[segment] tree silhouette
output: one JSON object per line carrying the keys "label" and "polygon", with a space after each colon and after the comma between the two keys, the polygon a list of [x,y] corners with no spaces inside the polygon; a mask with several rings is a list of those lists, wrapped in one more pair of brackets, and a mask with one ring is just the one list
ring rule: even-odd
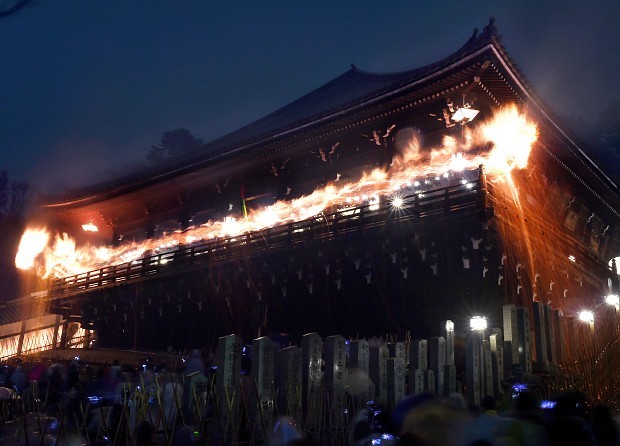
{"label": "tree silhouette", "polygon": [[570,129],[573,135],[577,136],[585,145],[587,150],[593,153],[599,164],[604,168],[607,173],[612,175],[616,180],[620,179],[620,102],[616,101],[610,103],[601,112],[594,121],[586,121],[578,117],[564,117],[563,122],[566,128]]}
{"label": "tree silhouette", "polygon": [[157,163],[177,158],[186,154],[198,148],[204,144],[203,140],[194,136],[190,131],[184,128],[170,130],[162,133],[159,144],[151,147],[147,155],[147,159],[152,162]]}
{"label": "tree silhouette", "polygon": [[615,101],[609,104],[599,115],[596,121],[592,124],[592,128],[590,134],[590,139],[593,149],[607,171],[618,180],[620,177],[620,102]]}
{"label": "tree silhouette", "polygon": [[6,171],[0,171],[0,282],[2,286],[0,290],[0,300],[16,297],[19,291],[18,275],[14,263],[14,258],[17,251],[19,240],[24,228],[24,215],[28,202],[29,184],[25,181],[11,181]]}
{"label": "tree silhouette", "polygon": [[9,218],[21,218],[26,207],[27,203],[27,195],[29,188],[27,181],[10,181],[8,173],[5,171],[0,171],[0,221]]}
{"label": "tree silhouette", "polygon": [[616,152],[620,151],[620,102],[616,101],[611,103],[606,109],[601,112],[595,125],[599,133],[599,141],[602,146]]}

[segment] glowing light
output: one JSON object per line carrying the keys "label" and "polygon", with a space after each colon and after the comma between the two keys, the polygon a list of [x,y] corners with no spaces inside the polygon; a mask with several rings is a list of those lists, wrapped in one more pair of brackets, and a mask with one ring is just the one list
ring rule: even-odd
{"label": "glowing light", "polygon": [[568,258],[571,262],[576,262],[576,260],[575,256],[571,255],[569,255]]}
{"label": "glowing light", "polygon": [[[356,181],[332,183],[307,195],[288,201],[279,201],[268,207],[248,211],[248,216],[238,220],[231,216],[219,221],[210,221],[178,233],[169,233],[158,239],[151,239],[136,243],[125,243],[117,247],[102,248],[89,245],[77,246],[74,240],[65,234],[60,234],[52,240],[39,241],[38,249],[28,254],[25,247],[18,258],[29,257],[30,261],[20,261],[18,266],[23,269],[31,268],[39,254],[40,268],[44,277],[52,276],[61,277],[87,272],[105,266],[129,262],[139,259],[147,253],[162,253],[177,249],[179,245],[205,242],[214,239],[235,237],[253,231],[258,231],[274,226],[321,217],[332,209],[350,208],[342,211],[357,213],[356,206],[367,205],[371,212],[380,208],[383,197],[390,196],[405,185],[414,185],[419,198],[424,198],[427,193],[424,184],[434,187],[432,179],[452,178],[455,172],[477,169],[480,165],[484,165],[487,178],[508,178],[512,170],[525,167],[536,135],[536,127],[517,111],[516,106],[497,111],[493,118],[474,127],[466,127],[461,138],[445,137],[440,145],[421,149],[417,136],[413,135],[403,144],[389,169],[377,168],[365,173]],[[399,200],[392,200],[391,205],[399,206]],[[473,187],[475,183],[467,181],[465,185]]]}
{"label": "glowing light", "polygon": [[448,332],[454,331],[454,325],[453,321],[449,320],[448,319],[445,323],[445,327],[446,331],[450,331]]}
{"label": "glowing light", "polygon": [[511,172],[514,168],[522,169],[526,167],[532,145],[537,140],[537,128],[526,120],[525,116],[521,115],[515,107],[503,109],[493,121],[482,125],[481,130],[483,135],[482,139],[494,143],[493,149],[489,154],[488,161],[484,163],[486,171],[495,170],[499,170],[507,173]]}
{"label": "glowing light", "polygon": [[605,301],[608,304],[615,307],[617,311],[620,307],[620,297],[616,294],[611,294],[606,296]]}
{"label": "glowing light", "polygon": [[452,155],[450,159],[450,170],[455,171],[462,171],[466,168],[468,164],[466,160],[464,159],[463,155],[464,154],[459,152]]}
{"label": "glowing light", "polygon": [[372,197],[368,200],[369,204],[369,210],[374,211],[378,210],[380,206],[380,200],[378,196],[373,196],[375,197]]}
{"label": "glowing light", "polygon": [[482,331],[486,330],[487,326],[487,321],[485,317],[481,316],[475,316],[470,319],[470,327],[472,331]]}
{"label": "glowing light", "polygon": [[95,249],[95,257],[100,259],[105,262],[109,261],[112,257],[112,255],[111,251],[108,247],[104,246],[105,247],[99,247]]}
{"label": "glowing light", "polygon": [[234,217],[226,217],[221,225],[221,231],[224,235],[229,236],[235,235],[241,233],[243,226],[242,222],[237,221]]}
{"label": "glowing light", "polygon": [[479,110],[474,109],[467,107],[461,107],[453,114],[452,119],[453,121],[458,122],[464,123],[472,121],[478,114]]}
{"label": "glowing light", "polygon": [[592,324],[594,323],[594,315],[592,311],[586,310],[584,310],[578,313],[579,320],[580,320],[587,323]]}
{"label": "glowing light", "polygon": [[34,265],[36,257],[44,251],[49,241],[50,236],[46,229],[26,229],[21,238],[17,254],[15,258],[15,264],[17,268],[25,270],[32,268]]}
{"label": "glowing light", "polygon": [[397,196],[393,198],[391,202],[391,205],[393,208],[398,210],[402,208],[404,204],[404,201],[402,197]]}
{"label": "glowing light", "polygon": [[84,224],[81,225],[82,229],[86,232],[98,232],[99,230],[97,226],[91,222]]}
{"label": "glowing light", "polygon": [[279,216],[273,206],[268,206],[261,211],[256,213],[255,218],[256,223],[261,227],[267,228],[276,225],[280,220]]}

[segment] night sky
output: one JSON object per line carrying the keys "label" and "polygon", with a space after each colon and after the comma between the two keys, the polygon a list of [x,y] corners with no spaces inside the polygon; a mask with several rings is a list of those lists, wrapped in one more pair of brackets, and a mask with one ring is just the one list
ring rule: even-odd
{"label": "night sky", "polygon": [[613,0],[599,2],[522,0],[517,2],[479,1],[297,1],[115,0],[95,1],[73,0],[38,0],[34,5],[0,21],[0,170],[7,170],[13,179],[25,179],[47,192],[91,183],[146,164],[146,153],[165,130],[184,127],[207,142],[267,114],[345,72],[353,62],[361,70],[380,72],[407,70],[433,62],[453,52],[467,40],[476,26],[481,30],[494,15],[505,48],[540,98],[558,114],[592,121],[613,101],[620,101],[620,37],[620,2]]}

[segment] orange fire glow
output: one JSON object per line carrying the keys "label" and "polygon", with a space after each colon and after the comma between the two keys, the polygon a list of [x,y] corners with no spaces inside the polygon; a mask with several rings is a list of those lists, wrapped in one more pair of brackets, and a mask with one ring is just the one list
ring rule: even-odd
{"label": "orange fire glow", "polygon": [[21,248],[16,258],[16,265],[23,269],[32,268],[38,255],[43,252],[42,269],[45,277],[53,276],[62,277],[93,270],[103,266],[124,263],[140,258],[147,251],[157,252],[163,250],[172,249],[181,244],[190,244],[264,229],[285,223],[304,220],[320,214],[331,206],[354,207],[363,203],[378,204],[380,199],[392,199],[401,189],[415,187],[420,179],[448,177],[466,169],[473,169],[483,164],[487,174],[493,177],[509,177],[512,170],[524,168],[537,134],[536,127],[513,107],[500,110],[491,120],[471,128],[463,127],[462,138],[445,137],[441,146],[422,153],[419,141],[414,137],[408,138],[400,149],[401,154],[391,165],[390,170],[376,169],[366,173],[357,181],[343,184],[333,183],[308,195],[288,201],[278,201],[274,205],[253,211],[244,219],[227,218],[220,221],[211,221],[183,232],[172,234],[156,240],[147,240],[114,248],[87,245],[78,247],[73,239],[65,234],[57,236],[50,244],[50,239],[37,239],[36,248]]}
{"label": "orange fire glow", "polygon": [[26,270],[32,268],[35,263],[35,259],[45,250],[50,238],[49,232],[45,229],[37,229],[27,228],[21,238],[17,254],[15,260],[15,265],[20,269]]}
{"label": "orange fire glow", "polygon": [[91,222],[84,224],[81,225],[82,229],[86,232],[98,232],[99,230],[97,226]]}

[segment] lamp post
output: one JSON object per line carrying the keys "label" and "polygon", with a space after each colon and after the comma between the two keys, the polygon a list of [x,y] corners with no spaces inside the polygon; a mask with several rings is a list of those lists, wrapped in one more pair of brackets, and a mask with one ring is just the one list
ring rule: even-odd
{"label": "lamp post", "polygon": [[466,356],[466,373],[467,395],[469,402],[477,406],[481,405],[482,397],[486,389],[484,387],[485,380],[484,375],[485,368],[483,343],[484,333],[487,327],[487,321],[485,317],[481,316],[475,316],[470,319],[470,324],[471,332],[467,339]]}

